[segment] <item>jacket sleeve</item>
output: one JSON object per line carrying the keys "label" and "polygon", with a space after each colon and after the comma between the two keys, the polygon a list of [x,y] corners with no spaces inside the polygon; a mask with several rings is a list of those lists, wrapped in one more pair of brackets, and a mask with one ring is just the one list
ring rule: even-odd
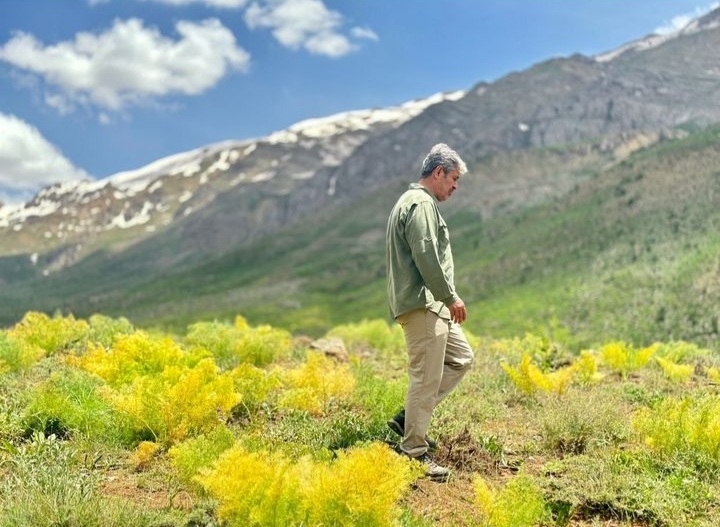
{"label": "jacket sleeve", "polygon": [[405,237],[410,247],[413,260],[423,279],[425,285],[430,291],[435,299],[450,305],[460,298],[455,293],[453,281],[444,271],[439,250],[438,236],[440,227],[438,215],[433,204],[422,202],[413,206],[406,219],[405,228]]}

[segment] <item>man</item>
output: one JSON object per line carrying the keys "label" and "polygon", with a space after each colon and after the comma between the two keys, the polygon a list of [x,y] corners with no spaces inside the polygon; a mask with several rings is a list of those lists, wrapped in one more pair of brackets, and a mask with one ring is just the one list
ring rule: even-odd
{"label": "man", "polygon": [[387,226],[386,247],[389,304],[392,316],[403,328],[407,347],[409,385],[404,409],[388,421],[388,427],[403,437],[399,447],[403,453],[425,464],[427,476],[436,480],[446,480],[450,471],[434,462],[427,452],[436,448],[435,442],[426,435],[434,408],[449,394],[468,370],[473,360],[473,353],[460,326],[468,318],[465,304],[455,291],[453,262],[447,225],[440,214],[437,203],[448,199],[457,188],[460,177],[467,172],[466,165],[457,153],[445,144],[436,144],[423,161],[419,182],[410,184],[408,191],[400,196],[390,214]]}

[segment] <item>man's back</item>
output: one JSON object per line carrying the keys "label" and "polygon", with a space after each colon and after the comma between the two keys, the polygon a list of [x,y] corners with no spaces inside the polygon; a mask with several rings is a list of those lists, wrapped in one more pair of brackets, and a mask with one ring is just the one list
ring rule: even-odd
{"label": "man's back", "polygon": [[445,302],[454,299],[453,272],[453,263],[447,226],[439,212],[435,199],[421,184],[413,183],[410,187],[397,201],[388,219],[386,238],[386,254],[388,279],[387,290],[391,313],[394,318],[413,309],[427,308],[439,314]]}

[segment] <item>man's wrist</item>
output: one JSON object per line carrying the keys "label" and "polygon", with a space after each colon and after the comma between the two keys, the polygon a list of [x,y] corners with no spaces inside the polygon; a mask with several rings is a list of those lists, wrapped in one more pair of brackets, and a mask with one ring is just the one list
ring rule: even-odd
{"label": "man's wrist", "polygon": [[451,295],[453,296],[447,298],[444,302],[447,307],[451,307],[452,306],[456,303],[461,300],[459,296],[455,295]]}

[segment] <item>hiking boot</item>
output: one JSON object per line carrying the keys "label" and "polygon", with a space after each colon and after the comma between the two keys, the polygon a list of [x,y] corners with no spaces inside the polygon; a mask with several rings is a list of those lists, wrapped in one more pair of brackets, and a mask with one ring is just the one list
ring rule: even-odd
{"label": "hiking boot", "polygon": [[439,482],[445,482],[449,479],[451,471],[447,468],[439,465],[426,453],[420,456],[411,458],[418,461],[424,465],[426,470],[425,474],[428,479]]}
{"label": "hiking boot", "polygon": [[[389,420],[387,421],[387,425],[390,429],[401,437],[404,437],[405,410],[403,409],[397,414]],[[428,451],[433,452],[437,451],[437,443],[432,439],[426,435],[425,440],[428,445]]]}

